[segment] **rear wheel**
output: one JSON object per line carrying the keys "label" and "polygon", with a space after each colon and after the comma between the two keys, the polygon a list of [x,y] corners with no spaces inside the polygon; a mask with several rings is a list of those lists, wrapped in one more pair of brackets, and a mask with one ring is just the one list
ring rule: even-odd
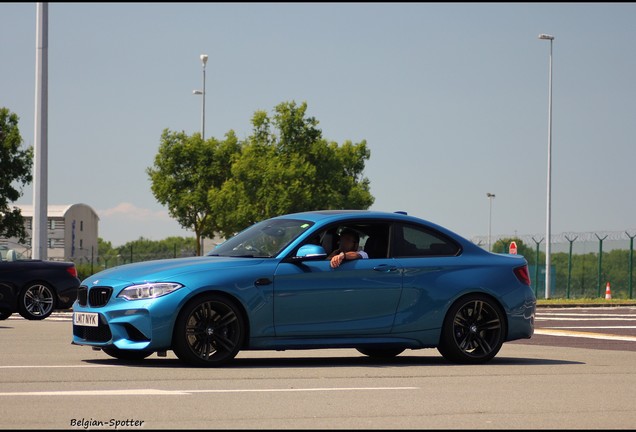
{"label": "rear wheel", "polygon": [[357,348],[358,351],[363,354],[372,358],[382,360],[390,359],[395,357],[402,353],[405,350],[402,348]]}
{"label": "rear wheel", "polygon": [[132,361],[139,361],[144,359],[149,356],[154,352],[150,351],[124,350],[114,347],[104,348],[103,347],[102,351],[110,356],[121,360]]}
{"label": "rear wheel", "polygon": [[507,329],[504,314],[499,305],[491,297],[475,294],[464,297],[452,305],[445,318],[438,350],[444,358],[451,362],[467,364],[477,364],[489,361],[497,354],[503,344]]}
{"label": "rear wheel", "polygon": [[11,311],[7,309],[8,310],[0,310],[0,320],[5,320],[9,318],[12,314],[12,312]]}
{"label": "rear wheel", "polygon": [[47,285],[42,283],[32,283],[25,288],[20,294],[19,299],[19,306],[18,311],[21,316],[28,320],[41,320],[50,316],[54,309],[55,305],[55,291]]}
{"label": "rear wheel", "polygon": [[233,359],[237,354],[242,345],[245,334],[245,324],[240,310],[232,300],[215,294],[209,294],[198,298],[188,304],[182,309],[176,322],[173,338],[173,351],[181,360],[196,366],[212,367],[221,365]]}

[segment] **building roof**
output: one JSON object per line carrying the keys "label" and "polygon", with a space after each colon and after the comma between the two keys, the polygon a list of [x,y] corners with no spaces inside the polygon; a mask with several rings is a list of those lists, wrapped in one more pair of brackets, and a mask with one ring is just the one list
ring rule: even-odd
{"label": "building roof", "polygon": [[[94,209],[89,206],[85,204],[79,203],[80,204],[62,205],[48,205],[47,210],[47,217],[64,217],[67,212],[72,208],[81,206],[89,208],[91,212],[95,214],[98,219],[99,219]],[[15,207],[19,208],[23,217],[33,217],[34,213],[33,205],[16,204]]]}

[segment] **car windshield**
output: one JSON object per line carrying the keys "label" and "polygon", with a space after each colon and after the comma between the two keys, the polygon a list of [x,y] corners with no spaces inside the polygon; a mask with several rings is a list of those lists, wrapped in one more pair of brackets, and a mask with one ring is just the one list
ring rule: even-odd
{"label": "car windshield", "polygon": [[313,222],[303,220],[285,219],[272,219],[260,222],[246,229],[219,245],[206,255],[211,256],[248,257],[270,258],[276,256],[291,242],[313,225]]}

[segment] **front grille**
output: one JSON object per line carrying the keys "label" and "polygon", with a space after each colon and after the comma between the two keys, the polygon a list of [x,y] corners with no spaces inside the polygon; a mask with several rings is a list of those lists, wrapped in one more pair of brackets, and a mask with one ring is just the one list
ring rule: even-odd
{"label": "front grille", "polygon": [[105,321],[101,315],[99,317],[99,325],[96,327],[83,326],[73,325],[73,334],[77,337],[89,342],[107,342],[111,340],[112,334],[108,325]]}
{"label": "front grille", "polygon": [[98,286],[90,288],[90,290],[85,286],[81,286],[78,290],[78,302],[80,306],[85,306],[89,305],[93,307],[100,307],[106,305],[110,299],[113,290],[112,287],[102,286]]}
{"label": "front grille", "polygon": [[87,294],[88,290],[86,286],[81,286],[78,290],[78,301],[80,306],[86,306],[87,304]]}
{"label": "front grille", "polygon": [[111,296],[113,291],[112,287],[97,286],[91,288],[88,292],[88,297],[89,305],[93,307],[99,307],[103,306],[107,304]]}

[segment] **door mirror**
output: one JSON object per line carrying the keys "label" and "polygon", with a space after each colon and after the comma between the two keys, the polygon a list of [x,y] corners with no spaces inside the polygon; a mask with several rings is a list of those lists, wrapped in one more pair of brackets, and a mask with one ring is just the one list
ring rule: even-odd
{"label": "door mirror", "polygon": [[295,262],[304,261],[319,260],[323,260],[327,258],[327,254],[323,247],[318,245],[311,244],[307,244],[300,247],[296,255],[290,259]]}

